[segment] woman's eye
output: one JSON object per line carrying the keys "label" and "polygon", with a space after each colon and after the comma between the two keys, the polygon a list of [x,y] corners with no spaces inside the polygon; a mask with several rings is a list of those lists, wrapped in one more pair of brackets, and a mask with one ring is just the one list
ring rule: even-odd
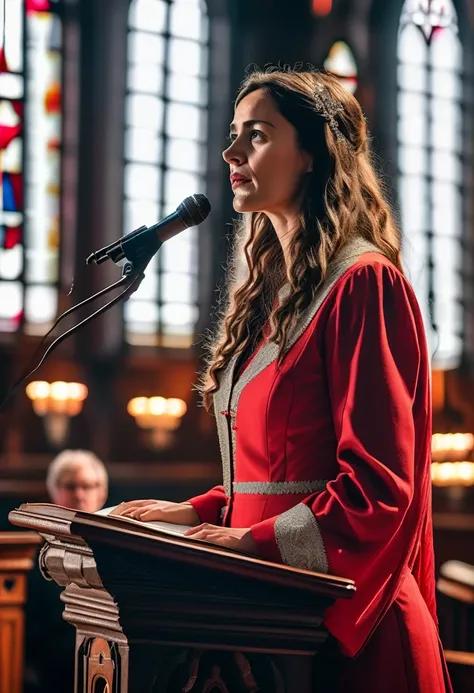
{"label": "woman's eye", "polygon": [[257,130],[252,130],[250,134],[250,139],[252,140],[259,139],[263,139],[263,137],[264,137],[262,132]]}
{"label": "woman's eye", "polygon": [[[262,132],[258,130],[251,130],[249,134],[249,137],[250,141],[257,140],[263,140],[264,136]],[[237,138],[237,134],[232,132],[227,136],[227,140],[231,143],[233,143]]]}

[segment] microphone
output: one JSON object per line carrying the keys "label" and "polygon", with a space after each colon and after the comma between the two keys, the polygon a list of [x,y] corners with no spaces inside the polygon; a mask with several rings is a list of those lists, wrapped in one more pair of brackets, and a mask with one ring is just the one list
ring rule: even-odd
{"label": "microphone", "polygon": [[187,228],[196,226],[204,221],[209,215],[211,208],[208,198],[203,194],[196,194],[186,198],[180,203],[175,211],[156,224],[149,227],[143,226],[127,234],[113,243],[91,254],[86,260],[86,264],[94,263],[98,265],[110,259],[118,265],[123,259],[127,260],[135,265],[148,262],[159,249],[163,243]]}

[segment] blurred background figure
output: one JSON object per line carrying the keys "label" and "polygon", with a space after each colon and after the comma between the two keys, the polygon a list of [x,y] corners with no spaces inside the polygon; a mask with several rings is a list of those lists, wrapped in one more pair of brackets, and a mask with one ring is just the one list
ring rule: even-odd
{"label": "blurred background figure", "polygon": [[[25,693],[51,693],[72,691],[74,686],[74,654],[75,632],[73,627],[62,619],[63,607],[60,597],[61,588],[54,582],[45,581],[37,566],[29,575],[28,593],[29,597],[26,608],[25,669]],[[106,468],[102,461],[91,451],[67,449],[57,455],[50,463],[47,470],[46,485],[49,496],[52,503],[73,509],[88,512],[94,512],[102,508],[108,495],[108,476]]]}
{"label": "blurred background figure", "polygon": [[104,464],[93,452],[85,450],[64,450],[54,458],[48,468],[46,483],[48,492],[52,503],[66,507],[87,512],[94,512],[102,508],[108,495],[108,475]]}

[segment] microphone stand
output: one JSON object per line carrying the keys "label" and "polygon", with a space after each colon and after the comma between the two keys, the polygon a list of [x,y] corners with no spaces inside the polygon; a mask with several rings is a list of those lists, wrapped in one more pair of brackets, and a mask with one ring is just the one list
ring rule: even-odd
{"label": "microphone stand", "polygon": [[[121,279],[106,287],[67,310],[59,316],[49,331],[45,334],[26,367],[26,374],[21,375],[2,400],[0,404],[0,411],[25,380],[40,368],[50,353],[66,339],[79,329],[106,312],[122,300],[126,300],[137,290],[145,276],[144,271],[154,255],[154,251],[146,260],[142,259],[140,263],[135,264],[128,259],[123,266]],[[46,339],[62,320],[79,309],[120,287],[125,287],[120,293],[107,303],[55,339],[53,343],[49,346],[36,366],[28,370],[38,357]]]}

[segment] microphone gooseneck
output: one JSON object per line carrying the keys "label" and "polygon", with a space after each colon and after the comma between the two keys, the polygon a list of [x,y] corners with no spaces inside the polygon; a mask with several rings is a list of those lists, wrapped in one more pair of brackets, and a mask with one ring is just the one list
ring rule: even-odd
{"label": "microphone gooseneck", "polygon": [[91,254],[86,260],[86,264],[101,264],[110,258],[116,264],[121,263],[124,259],[136,266],[147,264],[163,243],[187,228],[198,225],[204,221],[210,213],[211,207],[209,200],[204,194],[196,194],[188,197],[180,203],[175,211],[156,224],[149,227],[143,226],[127,234],[120,239]]}
{"label": "microphone gooseneck", "polygon": [[[128,299],[138,288],[145,275],[144,271],[152,258],[164,242],[186,229],[201,223],[207,218],[211,210],[210,202],[204,194],[195,194],[184,199],[174,212],[158,223],[149,227],[143,226],[124,236],[120,239],[91,254],[86,260],[86,264],[100,264],[109,259],[122,267],[122,278],[116,282],[70,308],[61,315],[43,338],[34,353],[24,373],[0,400],[0,412],[7,402],[18,389],[42,364],[46,358],[56,347],[77,330],[98,317],[120,301]],[[86,318],[56,338],[49,346],[37,364],[33,366],[46,339],[63,319],[80,308],[120,287],[124,287],[122,291],[111,300]]]}

